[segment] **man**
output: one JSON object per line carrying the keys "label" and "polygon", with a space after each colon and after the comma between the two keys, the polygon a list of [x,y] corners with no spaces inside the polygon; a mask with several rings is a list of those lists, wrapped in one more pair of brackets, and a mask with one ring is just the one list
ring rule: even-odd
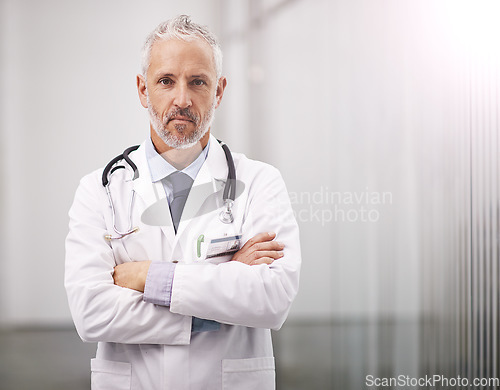
{"label": "man", "polygon": [[[102,169],[82,178],[70,211],[70,230],[66,242],[66,265],[65,284],[71,311],[78,332],[83,341],[98,341],[97,357],[91,361],[92,389],[204,389],[275,389],[274,364],[270,329],[279,329],[285,320],[298,288],[300,261],[299,234],[283,180],[275,168],[236,153],[232,154],[236,170],[236,192],[231,214],[234,221],[224,221],[220,214],[226,210],[221,198],[227,181],[229,160],[220,144],[209,132],[214,112],[221,102],[227,82],[222,75],[222,55],[215,37],[205,28],[190,21],[187,16],[181,16],[159,25],[147,39],[144,50],[142,75],[136,76],[140,102],[150,113],[150,137],[128,156],[137,167],[136,173],[120,168],[125,162],[118,163],[104,176],[109,182],[109,198],[101,180]],[[129,231],[118,233],[130,224]]]}

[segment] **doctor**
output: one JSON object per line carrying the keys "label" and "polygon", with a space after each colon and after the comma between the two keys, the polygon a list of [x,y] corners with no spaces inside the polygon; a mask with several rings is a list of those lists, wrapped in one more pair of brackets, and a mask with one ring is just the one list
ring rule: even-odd
{"label": "doctor", "polygon": [[[270,329],[279,329],[285,320],[298,289],[300,264],[299,232],[292,211],[284,182],[276,169],[264,163],[251,160],[241,154],[233,153],[237,181],[232,223],[224,223],[219,217],[223,208],[222,193],[228,174],[228,161],[220,144],[210,133],[214,112],[221,102],[227,81],[222,75],[222,55],[215,36],[204,27],[194,23],[186,16],[180,16],[159,25],[149,36],[144,46],[142,75],[136,76],[140,101],[150,114],[150,137],[128,156],[137,167],[136,175],[130,168],[112,170],[108,178],[113,208],[101,181],[102,168],[86,176],[80,182],[70,213],[70,228],[66,243],[66,262],[65,283],[71,312],[79,335],[85,341],[98,342],[96,358],[91,361],[92,389],[197,390],[225,389],[240,390],[275,389],[275,369]],[[139,230],[120,238],[114,229],[125,230],[129,224]]]}

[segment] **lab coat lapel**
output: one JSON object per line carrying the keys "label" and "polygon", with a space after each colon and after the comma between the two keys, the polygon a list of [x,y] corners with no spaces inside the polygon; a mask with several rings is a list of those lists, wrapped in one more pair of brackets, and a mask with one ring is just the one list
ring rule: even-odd
{"label": "lab coat lapel", "polygon": [[[134,180],[134,190],[138,196],[142,199],[145,205],[144,210],[146,210],[150,207],[157,207],[158,209],[154,210],[155,214],[159,212],[166,223],[159,226],[173,248],[177,243],[190,224],[197,220],[198,212],[207,199],[213,199],[214,194],[220,191],[223,187],[227,178],[228,170],[226,158],[223,150],[216,138],[210,135],[210,148],[206,160],[202,166],[193,184],[185,205],[178,228],[177,235],[175,234],[168,205],[164,192],[156,189],[155,184],[151,182],[151,177],[145,154],[144,144],[135,152],[134,159],[138,168],[139,174],[138,178]],[[221,202],[222,198],[217,200]]]}
{"label": "lab coat lapel", "polygon": [[154,187],[151,181],[151,177],[145,154],[145,148],[143,142],[138,150],[134,153],[132,157],[138,169],[139,175],[133,182],[133,188],[135,192],[144,202],[146,208],[158,200],[155,192]]}
{"label": "lab coat lapel", "polygon": [[148,224],[147,221],[144,221],[144,216],[148,211],[160,216],[160,217],[166,223],[158,225],[168,240],[170,245],[174,245],[175,232],[173,228],[170,211],[163,189],[158,190],[156,185],[151,180],[151,176],[145,153],[144,144],[142,144],[133,157],[133,159],[137,166],[139,173],[139,177],[133,181],[133,188],[137,195],[144,203],[144,208],[141,213],[142,222]]}
{"label": "lab coat lapel", "polygon": [[220,191],[224,186],[228,171],[227,164],[224,152],[217,140],[211,134],[210,139],[210,148],[205,162],[199,172],[194,182],[186,202],[179,225],[176,240],[182,235],[189,225],[199,217],[198,212],[205,202],[210,199],[213,201],[214,194]]}

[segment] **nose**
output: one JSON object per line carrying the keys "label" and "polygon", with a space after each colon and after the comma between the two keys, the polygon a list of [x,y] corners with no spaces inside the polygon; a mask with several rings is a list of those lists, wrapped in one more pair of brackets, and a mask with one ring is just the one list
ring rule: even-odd
{"label": "nose", "polygon": [[174,104],[180,108],[186,108],[191,106],[192,105],[189,88],[186,84],[182,83],[178,83],[177,86],[175,93]]}

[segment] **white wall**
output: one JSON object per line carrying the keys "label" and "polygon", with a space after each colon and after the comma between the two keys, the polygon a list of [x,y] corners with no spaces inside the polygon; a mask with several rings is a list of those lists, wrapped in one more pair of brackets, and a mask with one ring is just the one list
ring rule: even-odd
{"label": "white wall", "polygon": [[[444,124],[457,121],[456,95],[462,68],[454,61],[468,61],[454,54],[470,36],[461,30],[462,20],[444,6],[455,2],[418,2],[355,0],[265,1],[237,0],[197,1],[87,1],[83,2],[3,0],[1,16],[1,167],[0,322],[18,324],[71,322],[63,286],[64,239],[67,232],[67,214],[80,176],[103,165],[126,146],[140,142],[147,134],[147,117],[136,96],[135,81],[143,38],[158,22],[180,13],[190,13],[196,21],[210,25],[222,38],[228,87],[216,120],[215,133],[226,140],[233,149],[276,165],[283,173],[300,220],[304,262],[300,293],[290,317],[304,319],[371,319],[386,316],[415,319],[421,311],[421,257],[426,255],[421,246],[424,208],[420,196],[427,193],[421,175],[434,169],[424,153],[438,153],[433,142],[434,133],[444,143]],[[325,201],[325,193],[340,193],[350,196],[390,193],[390,203],[351,205]],[[344,219],[339,211],[336,220],[316,220],[318,211],[328,217],[338,208],[346,213],[353,208],[359,217],[355,223]],[[361,222],[361,206],[376,212],[377,222]]]}
{"label": "white wall", "polygon": [[181,13],[187,13],[201,23],[217,27],[217,1],[123,1],[3,0],[1,16],[2,83],[1,94],[1,212],[2,218],[0,290],[1,322],[13,324],[48,324],[71,323],[63,283],[64,261],[64,240],[67,233],[67,214],[79,179],[85,174],[101,166],[129,145],[140,143],[148,133],[147,117],[139,102],[135,88],[135,76],[139,72],[140,50],[147,34],[160,22]]}
{"label": "white wall", "polygon": [[[69,1],[0,0],[0,125],[1,185],[0,198],[0,324],[71,324],[63,285],[64,239],[67,232],[67,215],[79,177],[102,165],[128,145],[140,142],[147,134],[147,118],[136,97],[135,76],[139,68],[139,51],[145,35],[160,21],[180,13],[191,13],[194,19],[211,26],[222,39],[228,85],[213,131],[234,149],[279,167],[286,181],[301,228],[303,263],[300,292],[289,317],[306,321],[328,320],[332,332],[330,342],[332,354],[324,357],[324,366],[343,367],[336,377],[351,380],[349,388],[362,388],[364,374],[416,374],[418,367],[439,374],[498,377],[492,363],[477,359],[485,347],[494,362],[499,350],[492,340],[498,327],[497,304],[498,276],[498,207],[499,91],[498,1],[483,0],[416,0],[282,0],[144,1]],[[348,204],[344,197],[368,196],[389,194],[385,204],[372,201]],[[361,221],[361,207],[377,216],[376,221]],[[308,367],[300,358],[281,353],[300,367]],[[340,193],[345,202],[324,198]],[[489,364],[491,372],[475,370]]]}
{"label": "white wall", "polygon": [[[243,7],[248,7],[240,24],[224,25],[225,49],[231,57],[227,70],[231,80],[239,86],[246,84],[246,106],[239,106],[238,114],[224,117],[229,142],[240,145],[250,155],[278,166],[285,177],[300,224],[303,250],[303,267],[300,293],[292,312],[293,316],[304,319],[335,318],[343,320],[388,315],[416,317],[419,311],[419,296],[417,200],[414,191],[417,181],[415,140],[419,137],[417,123],[426,107],[421,102],[433,93],[418,80],[429,78],[427,54],[414,45],[427,45],[418,38],[433,32],[426,30],[420,7],[385,1],[285,1],[268,2],[239,1],[244,6],[224,8],[225,21],[235,16],[240,21]],[[364,197],[385,196],[385,204],[362,200],[360,204],[347,204],[347,197]],[[241,138],[238,130],[243,117],[246,132]],[[326,199],[341,192],[344,201]],[[226,95],[243,93],[231,91],[231,81]]]}

